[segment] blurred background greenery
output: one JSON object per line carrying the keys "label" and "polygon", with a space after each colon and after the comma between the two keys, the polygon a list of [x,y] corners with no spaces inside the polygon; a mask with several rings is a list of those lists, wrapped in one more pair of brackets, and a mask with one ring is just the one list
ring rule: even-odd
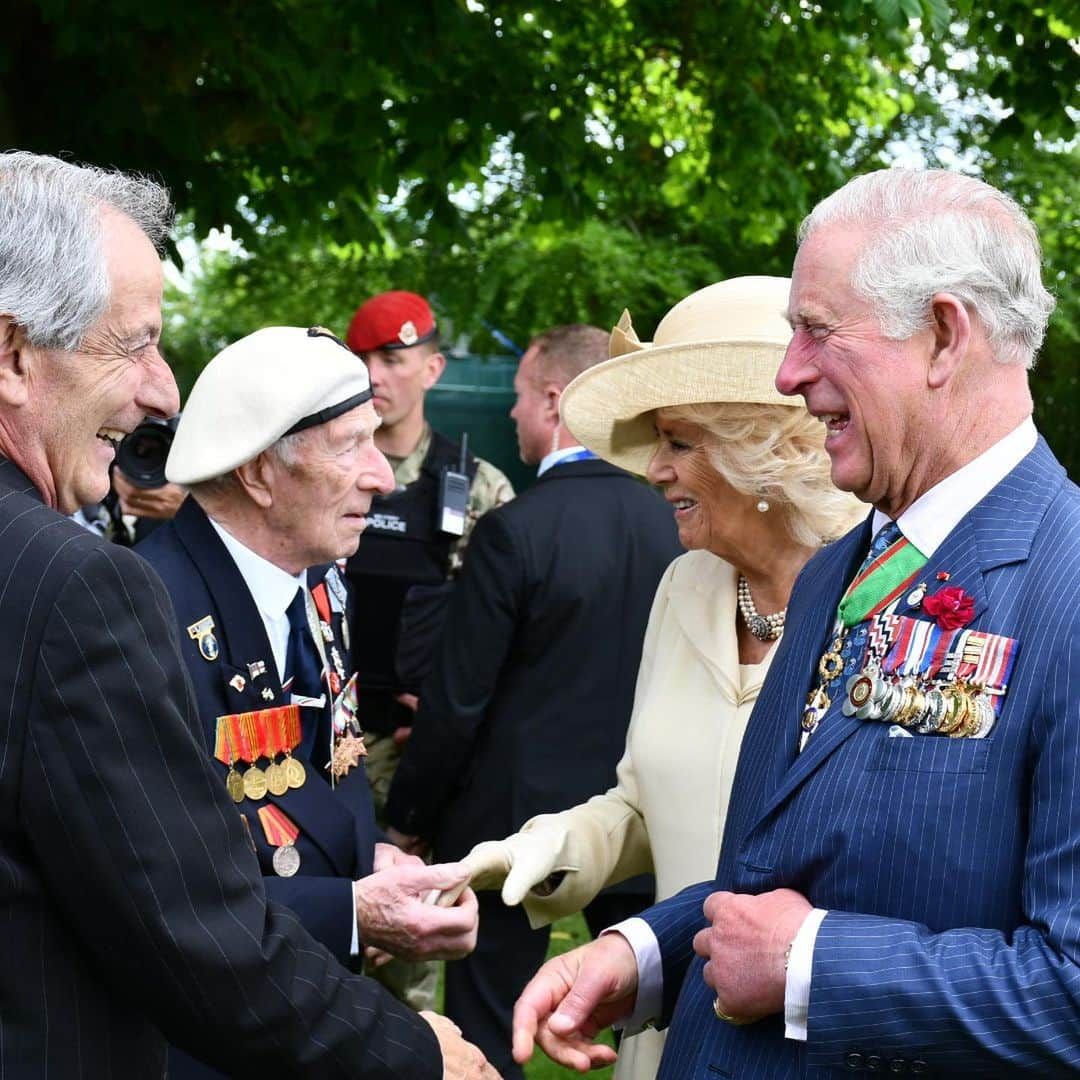
{"label": "blurred background greenery", "polygon": [[673,301],[711,281],[740,273],[789,273],[797,223],[815,202],[853,174],[891,164],[940,165],[983,176],[1020,199],[1042,231],[1048,280],[1060,303],[1033,379],[1039,424],[1074,475],[1080,475],[1077,439],[1080,302],[1069,286],[1078,264],[1080,0],[728,0],[718,5],[685,0],[336,0],[164,0],[77,6],[68,0],[10,0],[0,43],[0,133],[3,143],[146,171],[168,182],[183,213],[176,236],[166,344],[184,387],[222,344],[268,323],[323,324],[342,332],[359,301],[388,286],[415,289],[432,298],[452,350],[506,354],[549,325],[578,320],[609,326],[629,307],[644,340]]}

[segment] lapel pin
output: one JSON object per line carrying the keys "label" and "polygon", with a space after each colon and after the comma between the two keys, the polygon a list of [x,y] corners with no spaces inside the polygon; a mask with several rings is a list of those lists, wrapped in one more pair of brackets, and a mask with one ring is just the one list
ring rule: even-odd
{"label": "lapel pin", "polygon": [[190,638],[196,641],[201,655],[207,661],[215,661],[219,654],[219,645],[213,633],[214,623],[211,616],[207,615],[186,628]]}
{"label": "lapel pin", "polygon": [[907,605],[912,608],[919,608],[926,594],[926,583],[920,582],[908,595],[906,599]]}
{"label": "lapel pin", "polygon": [[242,692],[246,685],[246,681],[242,675],[236,673],[229,682],[229,685],[238,692]]}
{"label": "lapel pin", "polygon": [[274,694],[273,690],[269,687],[264,687],[262,691],[262,696],[263,700],[268,701],[274,701]]}
{"label": "lapel pin", "polygon": [[264,661],[259,660],[247,664],[250,679],[254,679],[266,673],[266,665]]}

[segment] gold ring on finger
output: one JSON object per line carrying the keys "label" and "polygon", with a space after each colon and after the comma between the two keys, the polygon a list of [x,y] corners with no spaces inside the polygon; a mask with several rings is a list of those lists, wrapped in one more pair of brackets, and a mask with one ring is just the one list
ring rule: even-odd
{"label": "gold ring on finger", "polygon": [[714,999],[713,1006],[714,1013],[718,1019],[726,1023],[738,1026],[741,1022],[735,1017],[724,1012],[721,1008],[719,996]]}

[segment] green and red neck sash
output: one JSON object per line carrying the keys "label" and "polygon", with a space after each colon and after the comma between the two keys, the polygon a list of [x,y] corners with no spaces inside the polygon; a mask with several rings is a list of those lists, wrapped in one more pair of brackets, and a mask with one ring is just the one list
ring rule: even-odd
{"label": "green and red neck sash", "polygon": [[911,585],[928,559],[905,537],[901,537],[879,556],[864,567],[848,587],[838,606],[837,614],[841,623],[849,628],[885,609]]}

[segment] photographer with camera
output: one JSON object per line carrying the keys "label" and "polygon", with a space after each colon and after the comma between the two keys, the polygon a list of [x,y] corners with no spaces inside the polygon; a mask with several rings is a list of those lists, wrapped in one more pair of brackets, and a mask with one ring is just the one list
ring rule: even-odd
{"label": "photographer with camera", "polygon": [[187,494],[186,488],[165,481],[165,465],[180,415],[165,420],[148,417],[121,441],[112,475],[112,485],[118,500],[119,515],[133,516],[137,519],[131,527],[131,543],[138,543],[162,522],[173,518]]}

